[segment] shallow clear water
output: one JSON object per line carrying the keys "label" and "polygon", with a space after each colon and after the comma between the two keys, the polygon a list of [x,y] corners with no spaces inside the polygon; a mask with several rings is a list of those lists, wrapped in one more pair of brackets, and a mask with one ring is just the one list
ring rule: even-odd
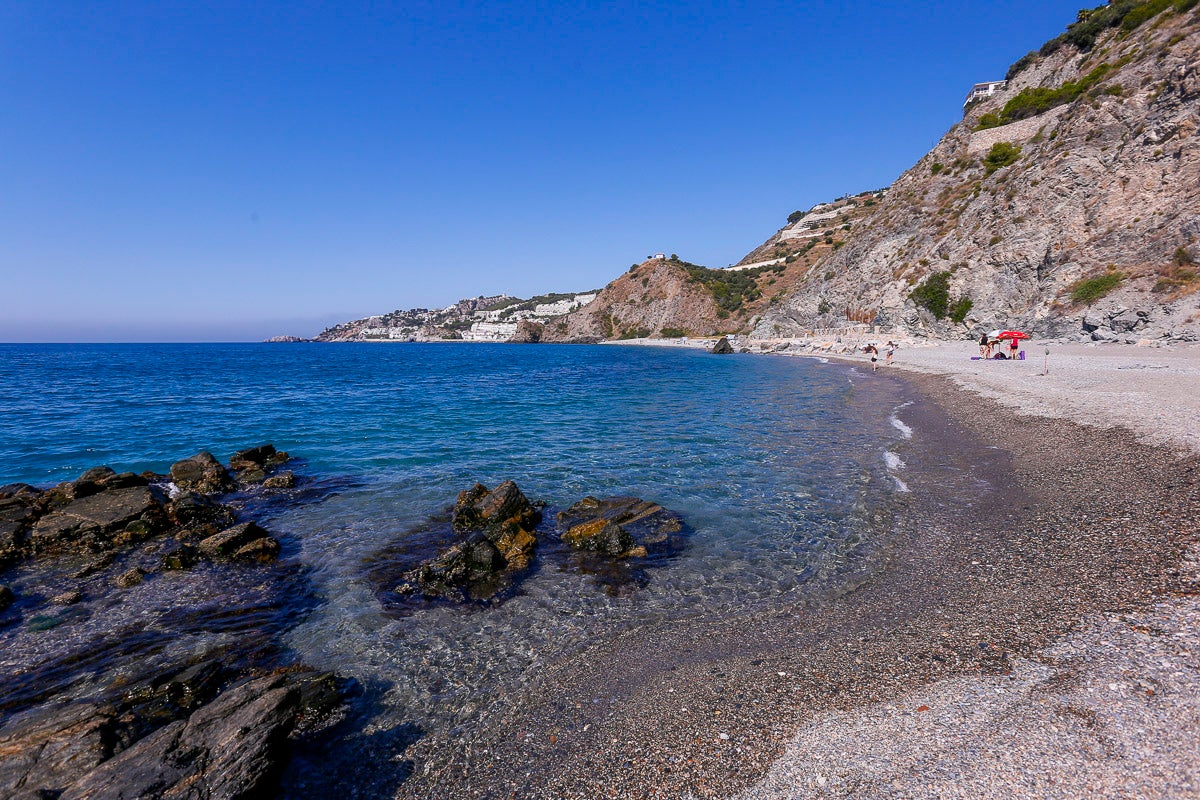
{"label": "shallow clear water", "polygon": [[[833,583],[871,531],[875,516],[903,484],[888,474],[904,462],[886,454],[901,439],[894,385],[847,367],[794,358],[718,357],[692,350],[636,346],[379,345],[186,345],[0,346],[0,483],[20,480],[42,485],[73,478],[92,465],[164,472],[172,461],[206,448],[224,460],[236,449],[269,441],[304,460],[296,468],[305,479],[338,487],[321,501],[269,507],[262,522],[285,541],[285,556],[301,570],[316,601],[278,636],[289,658],[356,677],[379,698],[364,724],[384,730],[414,720],[426,728],[468,721],[497,688],[520,680],[522,673],[596,636],[634,625],[699,615],[747,613],[788,604],[818,583]],[[590,577],[543,556],[516,596],[499,606],[463,608],[435,605],[399,613],[367,578],[368,564],[477,481],[490,485],[512,478],[528,496],[562,508],[586,495],[638,495],[682,513],[690,531],[684,551],[647,571],[644,583],[608,594]]]}

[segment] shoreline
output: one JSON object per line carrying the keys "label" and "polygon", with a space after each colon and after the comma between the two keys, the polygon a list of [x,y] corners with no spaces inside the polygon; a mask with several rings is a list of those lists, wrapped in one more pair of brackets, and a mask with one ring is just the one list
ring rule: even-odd
{"label": "shoreline", "polygon": [[[1159,600],[1190,585],[1179,569],[1188,545],[1196,541],[1200,502],[1194,490],[1197,457],[1138,441],[1127,430],[1085,427],[1044,417],[1014,417],[989,399],[962,403],[963,393],[950,379],[908,373],[884,378],[914,387],[922,398],[904,417],[918,433],[902,454],[914,475],[910,503],[879,567],[868,579],[833,601],[759,616],[637,631],[596,643],[586,651],[547,668],[515,696],[499,700],[480,728],[452,741],[419,743],[411,754],[419,766],[397,797],[424,798],[454,793],[482,797],[595,797],[601,790],[614,797],[795,797],[804,788],[796,771],[813,779],[808,791],[821,797],[836,785],[859,797],[855,765],[843,763],[842,774],[810,774],[802,737],[826,724],[839,730],[948,681],[1015,680],[1007,677],[1107,611],[1143,613]],[[866,765],[880,742],[866,734],[858,741]],[[945,498],[978,491],[979,501],[947,508]],[[1022,793],[1002,779],[1006,797]],[[968,703],[963,714],[982,711]]]}

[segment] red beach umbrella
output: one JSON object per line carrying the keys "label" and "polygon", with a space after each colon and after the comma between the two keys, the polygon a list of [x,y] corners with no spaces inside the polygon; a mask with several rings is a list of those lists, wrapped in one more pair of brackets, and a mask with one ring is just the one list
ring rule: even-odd
{"label": "red beach umbrella", "polygon": [[1028,334],[1020,331],[1008,330],[1000,332],[996,338],[1003,339],[1025,340],[1030,338]]}

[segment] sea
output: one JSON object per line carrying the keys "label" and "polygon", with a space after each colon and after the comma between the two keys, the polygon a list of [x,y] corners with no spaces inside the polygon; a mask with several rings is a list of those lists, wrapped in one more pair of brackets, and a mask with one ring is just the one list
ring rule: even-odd
{"label": "sea", "polygon": [[[856,580],[888,531],[888,512],[905,501],[906,391],[903,383],[854,365],[780,356],[719,356],[684,347],[378,343],[0,345],[0,484],[19,481],[47,487],[101,464],[123,471],[166,473],[173,461],[207,450],[225,462],[234,451],[268,442],[291,454],[300,485],[289,494],[245,502],[241,509],[282,541],[288,589],[252,569],[239,578],[199,570],[145,581],[136,595],[72,606],[50,625],[0,625],[0,685],[10,692],[9,712],[60,693],[84,698],[128,677],[135,665],[224,651],[250,661],[267,649],[271,660],[336,671],[362,687],[351,730],[378,740],[403,731],[440,731],[471,724],[506,687],[590,641],[642,625],[783,609]],[[402,602],[379,577],[381,564],[477,481],[491,487],[508,479],[547,509],[541,536],[554,537],[553,513],[586,496],[637,496],[681,514],[685,524],[682,545],[668,556],[614,579],[544,554],[503,602],[467,605]],[[60,590],[65,574],[27,566],[0,577],[28,596]]]}

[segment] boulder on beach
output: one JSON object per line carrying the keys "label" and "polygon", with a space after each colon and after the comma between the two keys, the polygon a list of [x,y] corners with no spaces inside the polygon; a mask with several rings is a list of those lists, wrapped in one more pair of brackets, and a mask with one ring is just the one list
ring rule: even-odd
{"label": "boulder on beach", "polygon": [[517,575],[528,567],[537,542],[534,530],[541,520],[541,514],[512,481],[505,481],[490,491],[480,483],[460,494],[451,516],[451,529],[458,537],[443,553],[407,573],[394,591],[401,594],[419,594],[431,598],[439,597],[462,601],[491,599],[511,586]]}
{"label": "boulder on beach", "polygon": [[735,352],[727,337],[722,336],[709,352],[715,354],[732,354]]}
{"label": "boulder on beach", "polygon": [[204,494],[212,494],[232,491],[236,487],[226,470],[211,453],[204,451],[194,456],[174,463],[170,469],[170,479],[180,490],[198,492]]}

